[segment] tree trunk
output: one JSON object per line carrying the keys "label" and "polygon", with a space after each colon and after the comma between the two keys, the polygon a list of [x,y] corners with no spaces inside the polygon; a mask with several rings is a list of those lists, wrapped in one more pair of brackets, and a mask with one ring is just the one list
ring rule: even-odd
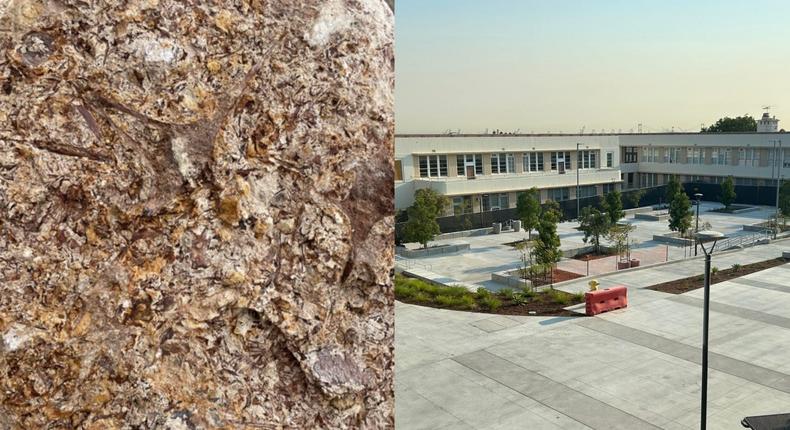
{"label": "tree trunk", "polygon": [[0,374],[13,395],[0,400],[0,428],[45,428],[79,423],[79,428],[235,428],[242,424],[295,428],[381,428],[393,426],[393,301],[389,272],[392,267],[393,13],[383,1],[367,0],[348,2],[305,0],[182,2],[177,0],[61,2],[37,0],[0,1],[0,82],[0,340]]}

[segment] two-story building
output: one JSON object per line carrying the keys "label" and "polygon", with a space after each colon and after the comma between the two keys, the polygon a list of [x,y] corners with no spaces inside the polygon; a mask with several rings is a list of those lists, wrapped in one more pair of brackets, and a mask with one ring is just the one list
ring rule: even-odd
{"label": "two-story building", "polygon": [[[613,190],[656,187],[665,184],[673,174],[682,182],[701,182],[720,183],[726,176],[734,176],[737,185],[771,185],[777,176],[790,175],[790,152],[786,159],[784,153],[790,149],[790,138],[778,131],[778,120],[763,115],[756,133],[659,133],[583,135],[577,134],[512,134],[396,135],[395,150],[395,207],[399,210],[412,205],[415,191],[422,188],[431,188],[451,198],[452,204],[446,215],[482,212],[515,207],[518,193],[534,187],[540,190],[541,202],[570,200],[580,198],[599,196]],[[785,149],[779,150],[783,136]]]}

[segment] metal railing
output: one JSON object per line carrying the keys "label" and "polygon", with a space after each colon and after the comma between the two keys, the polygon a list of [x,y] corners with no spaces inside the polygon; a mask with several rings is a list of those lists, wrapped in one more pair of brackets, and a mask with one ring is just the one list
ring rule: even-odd
{"label": "metal railing", "polygon": [[751,246],[759,242],[767,239],[770,240],[773,236],[773,232],[769,229],[765,229],[765,230],[744,235],[741,235],[724,239],[717,244],[717,248],[720,250],[725,250],[739,247],[743,248]]}

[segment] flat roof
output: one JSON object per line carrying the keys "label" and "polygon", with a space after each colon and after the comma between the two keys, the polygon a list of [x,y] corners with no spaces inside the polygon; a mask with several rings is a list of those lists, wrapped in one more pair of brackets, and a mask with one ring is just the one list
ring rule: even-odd
{"label": "flat roof", "polygon": [[537,133],[527,134],[523,133],[515,134],[440,134],[433,133],[399,134],[395,134],[395,138],[421,138],[444,137],[550,137],[555,136],[559,137],[570,136],[649,136],[698,135],[712,136],[721,135],[769,135],[776,134],[783,135],[787,132],[758,132],[720,132],[712,133],[690,132],[659,132],[629,133],[594,133],[596,134],[586,133],[582,134],[578,133]]}

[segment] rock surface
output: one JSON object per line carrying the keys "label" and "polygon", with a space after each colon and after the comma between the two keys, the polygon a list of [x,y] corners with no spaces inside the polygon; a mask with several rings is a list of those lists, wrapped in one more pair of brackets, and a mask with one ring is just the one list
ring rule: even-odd
{"label": "rock surface", "polygon": [[389,273],[392,265],[393,14],[384,0],[214,0],[206,3],[165,0],[2,0],[0,8],[0,428],[173,428],[387,428],[393,426],[393,297]]}

